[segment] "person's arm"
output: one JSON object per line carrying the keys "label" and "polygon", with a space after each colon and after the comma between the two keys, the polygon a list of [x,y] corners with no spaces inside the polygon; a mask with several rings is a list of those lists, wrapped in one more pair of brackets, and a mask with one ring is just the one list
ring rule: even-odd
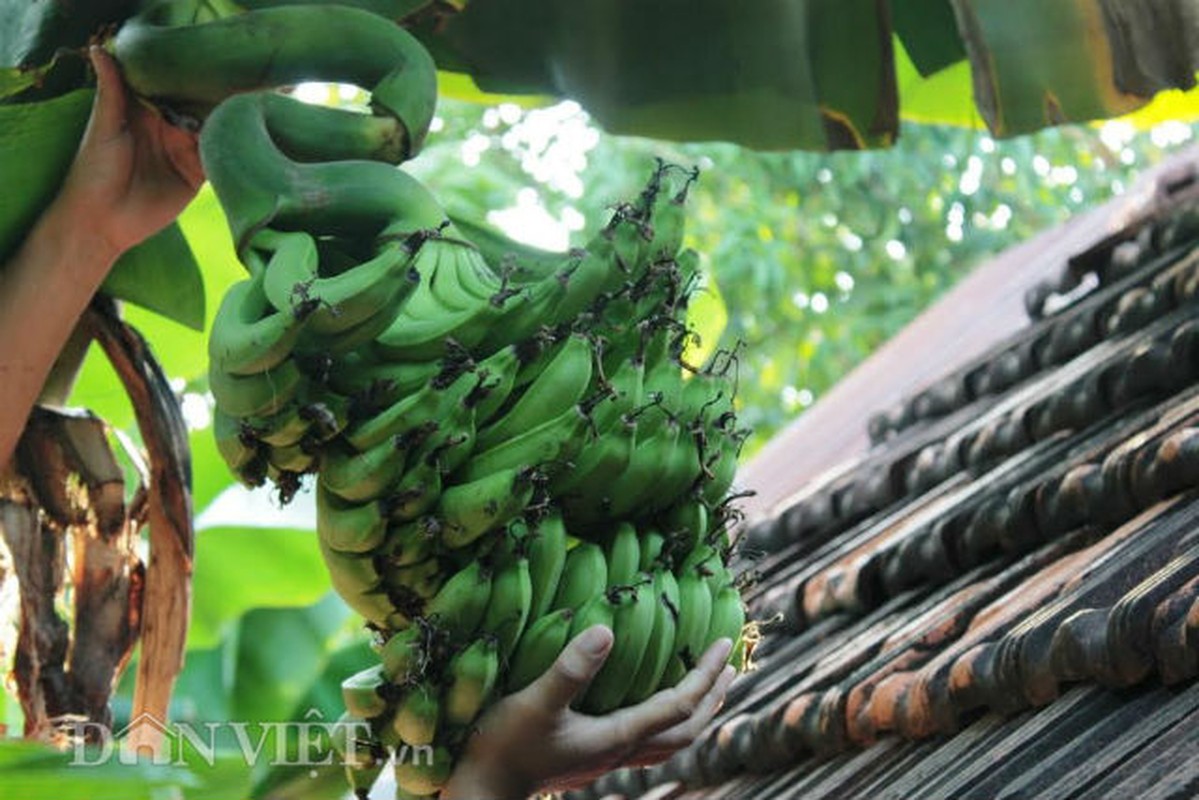
{"label": "person's arm", "polygon": [[96,291],[121,253],[167,225],[186,206],[203,180],[194,135],[165,123],[161,116],[127,96],[115,62],[95,47],[89,52],[97,75],[97,91],[92,113],[74,161],[60,192],[35,224],[12,259],[0,267],[0,379],[0,468],[7,464],[56,357]]}
{"label": "person's arm", "polygon": [[539,791],[559,791],[584,785],[609,770],[626,763],[653,764],[691,743],[718,712],[734,672],[726,663],[732,644],[726,638],[712,645],[695,668],[675,687],[660,691],[642,703],[601,716],[589,716],[570,710],[570,705],[600,669],[612,646],[612,631],[596,625],[572,640],[547,673],[523,690],[503,699],[485,713],[441,795],[441,800],[519,800]]}

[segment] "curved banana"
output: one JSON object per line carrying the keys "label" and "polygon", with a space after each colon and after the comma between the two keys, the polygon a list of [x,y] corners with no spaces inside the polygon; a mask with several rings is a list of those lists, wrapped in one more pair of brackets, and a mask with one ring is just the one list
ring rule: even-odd
{"label": "curved banana", "polygon": [[491,593],[481,627],[495,636],[499,655],[502,661],[508,661],[528,622],[532,599],[532,585],[527,558],[517,558],[499,570],[492,580]]}
{"label": "curved banana", "polygon": [[570,633],[575,612],[572,608],[562,608],[539,617],[529,624],[515,648],[507,674],[505,688],[506,693],[514,693],[524,688],[549,669],[566,644]]}
{"label": "curved banana", "polygon": [[637,530],[630,522],[623,521],[618,523],[608,539],[606,553],[607,565],[607,588],[631,585],[637,579],[641,554]]}
{"label": "curved banana", "polygon": [[623,706],[641,702],[658,690],[674,652],[679,601],[678,585],[674,575],[669,569],[662,568],[653,573],[653,587],[655,606],[655,615],[649,643],[641,664],[634,677],[628,684],[628,690],[621,702]]}
{"label": "curved banana", "polygon": [[613,615],[614,642],[606,661],[591,682],[578,704],[579,708],[587,713],[602,714],[617,708],[629,690],[631,676],[636,676],[649,645],[658,604],[655,600],[653,580],[647,575],[635,586],[625,586],[609,589],[609,597],[615,608]]}
{"label": "curved banana", "polygon": [[586,408],[576,405],[556,417],[533,428],[518,436],[476,453],[458,472],[457,480],[473,481],[505,470],[537,468],[550,477],[567,468],[570,462],[590,440],[591,421]]}
{"label": "curved banana", "polygon": [[367,553],[377,548],[383,542],[387,527],[387,521],[381,503],[374,501],[355,503],[341,499],[322,483],[318,482],[316,494],[317,532],[320,540],[333,550],[350,553]]}
{"label": "curved banana", "polygon": [[515,468],[491,473],[479,479],[449,487],[443,491],[435,514],[442,524],[441,540],[447,547],[456,549],[466,546],[488,532],[506,524],[525,510],[534,495],[535,483],[529,469]]}
{"label": "curved banana", "polygon": [[220,410],[234,418],[244,418],[271,415],[283,408],[299,391],[304,379],[294,360],[288,359],[269,369],[250,375],[235,375],[227,372],[215,363],[210,364],[209,375],[209,387]]}
{"label": "curved banana", "polygon": [[425,681],[420,681],[406,686],[406,691],[399,703],[392,721],[393,729],[403,743],[414,747],[432,744],[436,736],[441,709],[440,694],[431,684]]}
{"label": "curved banana", "polygon": [[263,289],[263,277],[258,275],[234,284],[223,297],[214,320],[208,343],[209,359],[224,372],[234,375],[253,375],[276,367],[291,355],[297,340],[307,321],[307,310],[280,312],[271,308]]}
{"label": "curved banana", "polygon": [[381,666],[377,665],[361,671],[343,680],[341,686],[342,696],[347,712],[354,717],[369,719],[379,716],[387,711],[387,704],[379,690],[387,683]]}
{"label": "curved banana", "polygon": [[591,542],[581,542],[568,551],[557,592],[550,607],[555,610],[566,608],[578,610],[587,602],[604,592],[607,587],[607,560],[600,546]]}
{"label": "curved banana", "polygon": [[446,668],[448,682],[443,701],[443,711],[446,722],[452,725],[462,727],[470,725],[478,715],[494,690],[499,676],[500,659],[497,641],[494,637],[483,636],[459,652],[450,660]]}
{"label": "curved banana", "polygon": [[534,524],[528,534],[527,554],[533,590],[530,615],[530,619],[537,619],[546,614],[555,595],[564,569],[568,551],[566,529],[560,514],[552,513]]}
{"label": "curved banana", "polygon": [[478,443],[479,450],[487,450],[506,440],[514,438],[566,412],[581,400],[591,382],[594,357],[592,344],[588,336],[575,333],[565,340],[537,378],[530,384],[508,412],[479,432]]}
{"label": "curved banana", "polygon": [[318,483],[322,489],[348,502],[360,503],[382,497],[404,472],[409,452],[398,437],[380,443],[362,452],[354,451],[348,448],[332,448],[323,454]]}
{"label": "curved banana", "polygon": [[409,758],[397,758],[394,763],[394,772],[396,783],[400,790],[416,797],[423,797],[437,794],[448,780],[453,768],[454,760],[449,750],[442,746],[434,746],[432,759],[426,759],[421,753],[409,754]]}
{"label": "curved banana", "polygon": [[493,579],[490,573],[478,560],[475,560],[449,578],[425,608],[424,615],[427,621],[446,634],[451,643],[458,643],[468,640],[483,621],[491,591]]}
{"label": "curved banana", "polygon": [[735,668],[741,670],[744,665],[734,660],[734,654],[738,652],[746,620],[745,608],[740,593],[733,584],[725,584],[713,596],[710,624],[704,637],[704,648],[721,638],[729,638],[735,645],[729,657]]}
{"label": "curved banana", "polygon": [[382,671],[388,680],[395,684],[405,684],[422,675],[427,662],[426,639],[425,631],[418,625],[411,625],[391,635],[379,651]]}

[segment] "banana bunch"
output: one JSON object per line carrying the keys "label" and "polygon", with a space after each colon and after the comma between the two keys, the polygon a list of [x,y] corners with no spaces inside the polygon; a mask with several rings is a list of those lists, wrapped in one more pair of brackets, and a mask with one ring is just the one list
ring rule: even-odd
{"label": "banana bunch", "polygon": [[[696,173],[661,163],[636,199],[616,206],[607,224],[584,246],[559,256],[535,251],[473,226],[453,223],[426,189],[394,165],[416,155],[431,122],[435,98],[434,61],[406,31],[365,11],[339,5],[270,6],[190,25],[152,9],[126,25],[110,44],[136,91],[180,112],[204,116],[200,151],[248,276],[224,296],[208,342],[217,446],[232,471],[249,486],[272,482],[286,502],[307,480],[315,494],[317,540],[336,590],[376,634],[379,663],[342,684],[348,721],[369,723],[372,741],[347,766],[352,785],[363,794],[398,746],[434,748],[433,764],[397,763],[396,781],[412,797],[437,793],[475,719],[492,701],[526,686],[549,666],[572,637],[594,623],[610,625],[616,636],[610,660],[577,704],[584,712],[605,713],[677,682],[711,641],[726,635],[738,642],[733,661],[743,664],[753,639],[728,561],[729,493],[744,432],[735,415],[736,353],[720,352],[703,368],[687,364],[687,303],[696,286],[699,258],[683,246],[686,196]],[[271,89],[303,79],[352,81],[372,90],[371,114],[305,106]]]}

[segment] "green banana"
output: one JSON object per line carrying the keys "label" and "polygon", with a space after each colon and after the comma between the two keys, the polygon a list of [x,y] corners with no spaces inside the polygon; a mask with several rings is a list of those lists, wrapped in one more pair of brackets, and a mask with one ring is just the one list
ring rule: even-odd
{"label": "green banana", "polygon": [[235,284],[226,292],[217,311],[208,343],[208,353],[211,362],[227,374],[244,376],[256,374],[277,367],[290,356],[298,338],[308,319],[307,309],[283,312],[274,311],[270,306],[263,290],[262,276],[255,276]]}
{"label": "green banana", "polygon": [[675,643],[675,654],[672,659],[679,661],[685,670],[692,668],[704,651],[705,640],[711,619],[712,605],[712,595],[708,582],[694,570],[688,570],[677,578],[679,593],[679,613]]}
{"label": "green banana", "polygon": [[262,457],[261,448],[255,435],[250,427],[217,407],[213,413],[213,428],[218,450],[225,462],[231,470],[237,471],[254,461]]}
{"label": "green banana", "polygon": [[489,449],[476,453],[459,471],[457,478],[462,481],[472,481],[501,471],[536,467],[550,478],[567,467],[577,454],[590,440],[591,422],[587,410],[577,404],[554,418],[514,438],[502,442]]}
{"label": "green banana", "polygon": [[358,503],[376,499],[384,495],[403,473],[405,468],[408,452],[398,437],[382,442],[362,452],[357,452],[347,448],[330,449],[323,455],[319,480],[321,488],[343,500]]}
{"label": "green banana", "polygon": [[304,379],[293,359],[287,359],[270,369],[250,375],[235,375],[225,371],[215,363],[209,365],[209,387],[213,394],[217,407],[230,416],[241,418],[272,415],[283,408],[298,392]]}
{"label": "green banana", "polygon": [[374,550],[383,542],[387,527],[387,522],[381,502],[373,501],[354,503],[341,499],[323,484],[318,482],[316,494],[317,529],[320,540],[333,550],[351,553],[364,553]]}
{"label": "green banana", "polygon": [[649,644],[641,664],[634,677],[628,684],[629,688],[622,701],[623,706],[640,703],[656,692],[660,685],[674,652],[679,601],[678,585],[674,575],[669,569],[661,568],[653,572],[653,589],[655,605],[655,614]]}
{"label": "green banana", "polygon": [[372,558],[368,555],[341,552],[330,548],[323,538],[318,537],[318,543],[334,589],[351,608],[376,626],[384,628],[403,628],[408,621],[399,613],[386,593],[381,590],[382,579],[375,567]]}
{"label": "green banana", "polygon": [[491,574],[478,560],[475,560],[449,578],[425,608],[425,619],[448,636],[451,643],[467,641],[483,621],[493,581]]}
{"label": "green banana", "polygon": [[549,484],[549,491],[559,502],[571,528],[582,534],[587,533],[597,526],[605,530],[610,522],[610,487],[626,470],[636,446],[637,422],[632,418],[627,418],[578,455],[572,470],[559,473]]}
{"label": "green banana", "polygon": [[332,360],[327,378],[329,387],[340,394],[353,398],[363,407],[372,412],[387,407],[420,389],[442,370],[441,362],[394,363],[390,362],[380,362],[366,356],[362,350],[345,353]]}
{"label": "green banana", "polygon": [[666,549],[675,565],[681,564],[682,558],[692,551],[706,538],[709,528],[709,514],[707,504],[696,498],[683,498],[661,515],[660,524],[667,537]]}
{"label": "green banana", "polygon": [[400,567],[394,567],[385,571],[382,576],[384,586],[402,610],[408,608],[411,602],[413,609],[418,605],[423,613],[425,603],[416,601],[431,601],[444,585],[445,578],[441,563],[435,556],[422,561]]}
{"label": "green banana", "polygon": [[567,338],[559,347],[555,355],[507,413],[478,433],[478,448],[487,450],[506,440],[514,438],[571,409],[583,396],[591,382],[593,357],[593,345],[588,337],[581,334],[574,334]]}
{"label": "green banana", "polygon": [[485,636],[478,639],[455,655],[448,664],[446,670],[448,681],[443,703],[445,721],[452,725],[462,727],[470,725],[478,715],[491,695],[497,683],[500,667],[500,659],[497,641],[494,637]]}
{"label": "green banana", "polygon": [[342,695],[346,710],[352,716],[364,719],[373,718],[387,712],[387,704],[379,690],[387,683],[381,666],[375,665],[346,678],[341,685]]}
{"label": "green banana", "polygon": [[405,472],[387,498],[389,516],[395,521],[414,521],[435,506],[442,494],[442,472],[434,455],[418,459],[416,464]]}
{"label": "green banana", "polygon": [[301,474],[312,471],[316,463],[316,456],[305,442],[300,442],[295,444],[276,447],[268,447],[267,452],[267,460],[270,466],[282,472]]}
{"label": "green banana", "polygon": [[412,625],[398,631],[390,636],[379,651],[382,671],[388,680],[395,684],[405,684],[423,673],[427,661],[426,640],[426,631],[420,625]]}
{"label": "green banana", "polygon": [[552,513],[535,523],[528,535],[527,554],[533,590],[530,615],[530,619],[538,619],[547,613],[557,591],[567,558],[567,538],[566,529],[560,514]]}
{"label": "green banana", "polygon": [[570,608],[562,608],[535,619],[526,629],[515,648],[507,674],[505,689],[506,693],[514,693],[523,689],[547,671],[564,648],[571,630],[575,611]]}
{"label": "green banana", "polygon": [[500,569],[492,580],[491,592],[481,626],[483,630],[495,635],[497,648],[501,661],[507,662],[528,622],[532,599],[532,585],[527,558],[519,557]]}
{"label": "green banana", "polygon": [[640,560],[640,545],[636,528],[628,521],[619,522],[608,539],[606,552],[607,566],[607,584],[608,588],[631,585],[637,577]]}
{"label": "green banana", "polygon": [[602,625],[612,630],[613,625],[615,605],[605,589],[598,594],[590,597],[576,610],[571,621],[571,626],[567,639],[568,643],[586,630],[596,625]]}
{"label": "green banana", "polygon": [[441,413],[462,401],[478,386],[478,380],[473,368],[441,372],[418,391],[401,399],[375,416],[351,424],[345,432],[346,439],[353,448],[362,451],[391,437],[406,434],[420,427],[437,423]]}
{"label": "green banana", "polygon": [[661,562],[662,556],[666,543],[666,537],[656,529],[650,529],[643,532],[638,539],[640,547],[638,569],[643,572],[653,572]]}
{"label": "green banana", "polygon": [[332,276],[322,277],[319,271],[319,258],[316,243],[308,233],[298,232],[281,233],[266,227],[255,234],[250,245],[256,247],[263,243],[276,248],[268,263],[263,285],[266,296],[277,310],[293,313],[305,313],[308,331],[319,334],[342,333],[384,312],[389,316],[385,321],[377,321],[380,330],[386,328],[401,308],[403,300],[416,286],[416,274],[409,266],[412,256],[405,243],[392,241],[384,244],[372,259]]}
{"label": "green banana", "polygon": [[383,545],[376,552],[379,562],[387,567],[402,567],[409,566],[422,562],[435,555],[435,547],[437,528],[428,517],[396,525],[389,525]]}
{"label": "green banana", "polygon": [[514,468],[488,474],[481,478],[449,487],[443,491],[435,514],[442,524],[441,540],[448,548],[461,548],[476,540],[485,533],[504,525],[524,511],[533,498],[536,484],[532,472],[523,468]]}
{"label": "green banana", "polygon": [[738,652],[746,619],[745,609],[740,593],[733,584],[725,584],[713,595],[711,615],[711,620],[703,641],[705,648],[721,638],[727,638],[734,643],[734,648],[728,660],[739,670],[743,666],[734,659],[734,654]]}
{"label": "green banana", "polygon": [[399,703],[392,721],[393,729],[403,743],[412,746],[420,746],[432,744],[436,736],[441,709],[440,694],[435,688],[424,680],[407,686],[406,691]]}
{"label": "green banana", "polygon": [[655,600],[653,579],[643,574],[637,586],[625,586],[609,589],[609,597],[614,606],[613,623],[614,642],[607,659],[584,693],[579,703],[580,710],[595,714],[606,713],[618,707],[630,688],[630,677],[637,674],[650,642],[658,604]]}
{"label": "green banana", "polygon": [[[405,159],[418,150],[432,120],[436,94],[435,64],[417,40],[398,26],[381,24],[377,15],[355,9],[322,5],[307,8],[285,7],[258,10],[199,25],[169,27],[158,24],[152,13],[127,20],[110,45],[126,80],[140,95],[169,101],[176,110],[200,114],[235,93],[289,85],[319,75],[325,80],[362,81],[372,93],[372,104],[400,122],[406,134]],[[202,60],[206,68],[198,73],[194,65]],[[339,42],[340,48],[327,47],[329,41]]]}
{"label": "green banana", "polygon": [[578,610],[587,602],[605,591],[608,583],[607,576],[607,560],[600,546],[591,542],[582,542],[568,551],[557,591],[550,607],[555,610],[566,608]]}
{"label": "green banana", "polygon": [[443,746],[435,746],[431,759],[423,758],[420,752],[408,753],[406,758],[396,757],[394,771],[397,786],[403,791],[419,797],[434,795],[442,789],[448,780],[453,768],[454,761],[450,751]]}

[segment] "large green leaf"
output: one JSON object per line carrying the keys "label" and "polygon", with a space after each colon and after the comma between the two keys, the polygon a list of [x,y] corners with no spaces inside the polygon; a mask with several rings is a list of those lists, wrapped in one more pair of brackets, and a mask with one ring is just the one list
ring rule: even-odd
{"label": "large green leaf", "polygon": [[0,195],[0,265],[7,260],[37,217],[54,196],[70,164],[90,111],[92,91],[80,90],[46,102],[0,106],[0,175],[4,176],[7,188]]}
{"label": "large green leaf", "polygon": [[950,65],[965,59],[966,53],[957,29],[956,19],[950,0],[892,0],[891,10],[895,31],[922,76],[928,76]]}
{"label": "large green leaf", "polygon": [[972,66],[976,101],[991,131],[999,135],[1014,135],[1061,123],[1105,118],[1125,114],[1143,105],[1155,92],[1173,86],[1188,88],[1194,85],[1194,73],[1198,65],[1192,43],[1199,40],[1199,15],[1182,10],[1190,0],[1165,0],[1152,9],[1140,3],[1135,11],[1105,0],[1064,0],[1050,4],[1039,0],[953,0]]}
{"label": "large green leaf", "polygon": [[897,125],[890,29],[883,0],[761,0],[750,7],[719,1],[616,3],[599,0],[553,3],[543,0],[473,3],[447,26],[445,37],[485,91],[552,94],[577,98],[609,131],[678,140],[728,140],[762,149],[876,146],[890,142]]}
{"label": "large green leaf", "polygon": [[221,527],[201,530],[197,533],[193,591],[193,613],[188,635],[188,648],[211,646],[217,642],[223,630],[248,611],[254,608],[299,606],[311,604],[328,592],[330,587],[328,576],[319,554],[315,537],[311,531],[240,527]]}
{"label": "large green leaf", "polygon": [[201,332],[205,329],[205,293],[200,269],[178,225],[173,223],[161,231],[123,254],[103,283],[102,290],[108,294],[128,301]]}

